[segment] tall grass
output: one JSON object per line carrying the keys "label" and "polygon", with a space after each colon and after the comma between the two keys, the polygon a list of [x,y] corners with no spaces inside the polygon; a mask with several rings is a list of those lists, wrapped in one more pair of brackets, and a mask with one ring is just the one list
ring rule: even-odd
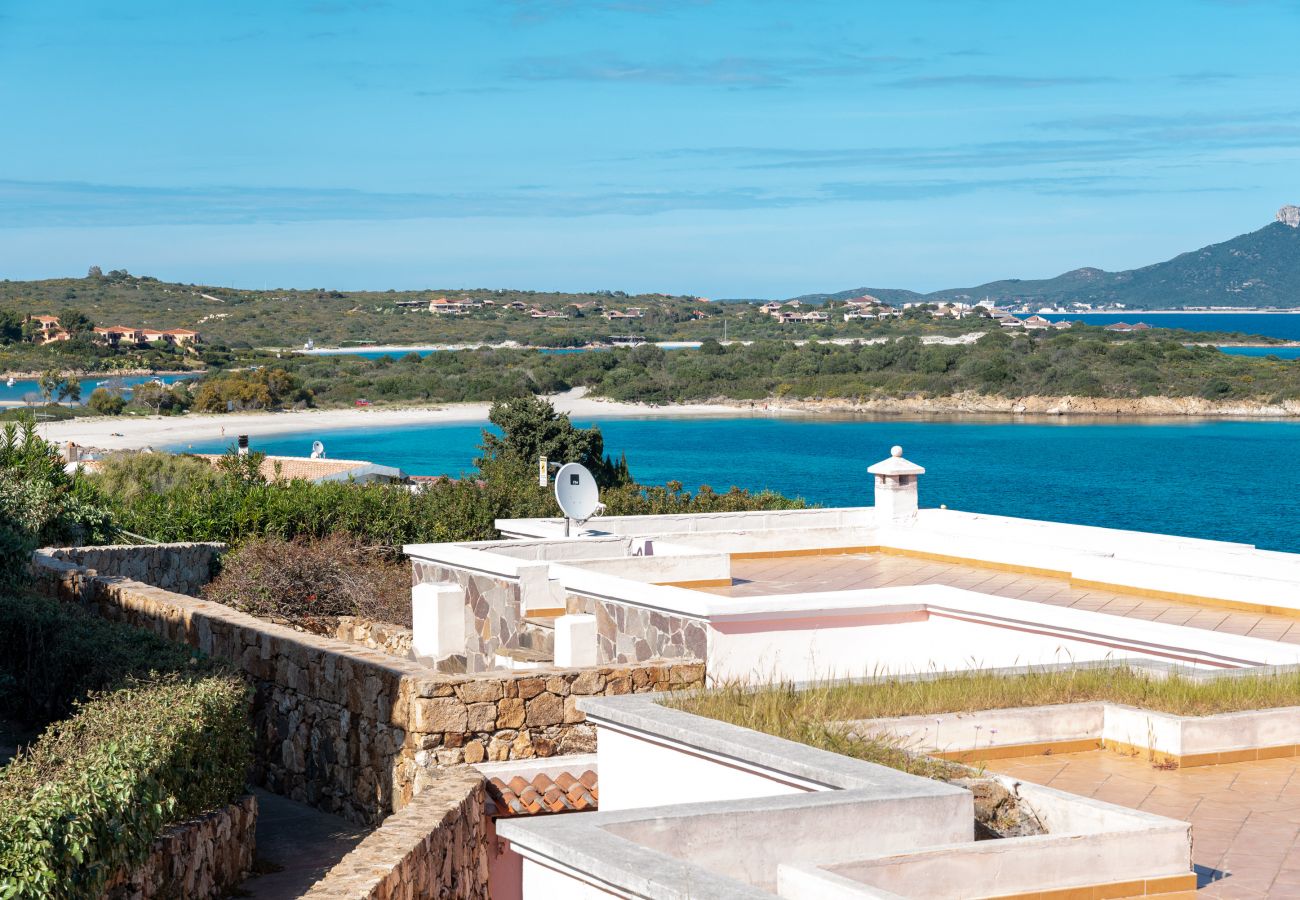
{"label": "tall grass", "polygon": [[946,777],[945,763],[914,756],[886,737],[858,738],[843,727],[843,723],[860,720],[1094,701],[1106,701],[1173,714],[1199,716],[1244,710],[1300,706],[1300,672],[1196,680],[1175,673],[1161,678],[1126,665],[1041,670],[1012,675],[975,671],[922,679],[887,678],[857,683],[820,683],[798,689],[790,683],[753,684],[737,680],[699,691],[679,693],[664,702],[671,707],[843,754],[934,777]]}

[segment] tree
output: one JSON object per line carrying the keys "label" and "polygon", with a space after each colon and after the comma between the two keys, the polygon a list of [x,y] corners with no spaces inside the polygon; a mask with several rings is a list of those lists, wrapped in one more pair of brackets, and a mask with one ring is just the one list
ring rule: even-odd
{"label": "tree", "polygon": [[125,405],[124,399],[119,395],[103,387],[97,387],[91,393],[87,402],[87,407],[98,415],[115,416],[121,413]]}
{"label": "tree", "polygon": [[50,369],[36,380],[36,385],[40,390],[40,395],[45,398],[45,403],[52,403],[55,398],[55,394],[59,393],[59,386],[65,381],[59,369]]}
{"label": "tree", "polygon": [[103,279],[103,273],[101,267],[93,265],[88,268],[87,279]]}
{"label": "tree", "polygon": [[551,403],[539,397],[531,396],[494,403],[488,420],[502,430],[502,435],[498,436],[488,431],[483,431],[482,457],[475,462],[486,473],[496,464],[513,464],[517,467],[536,467],[539,457],[544,456],[555,462],[577,462],[589,469],[602,488],[624,483],[629,479],[625,462],[615,463],[604,454],[603,437],[598,428],[579,429],[574,426],[567,414],[557,413]]}
{"label": "tree", "polygon": [[82,311],[73,308],[69,308],[62,311],[58,316],[61,327],[73,338],[93,332],[94,324]]}
{"label": "tree", "polygon": [[23,317],[18,313],[11,310],[0,310],[0,343],[9,344],[23,340]]}

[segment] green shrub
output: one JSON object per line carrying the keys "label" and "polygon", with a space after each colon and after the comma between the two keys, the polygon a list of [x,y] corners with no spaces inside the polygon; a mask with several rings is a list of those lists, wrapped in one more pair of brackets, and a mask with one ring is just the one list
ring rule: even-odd
{"label": "green shrub", "polygon": [[806,503],[769,492],[752,493],[733,487],[723,494],[704,487],[692,495],[675,483],[666,488],[639,486],[632,481],[626,460],[606,457],[598,428],[578,429],[545,402],[497,405],[491,415],[505,433],[499,437],[485,432],[477,477],[435,480],[415,493],[402,485],[266,480],[258,473],[256,456],[227,455],[215,469],[201,460],[163,454],[116,454],[105,461],[94,482],[110,500],[121,527],[158,541],[220,541],[235,545],[261,537],[277,537],[287,541],[302,537],[323,538],[340,531],[396,556],[402,544],[497,538],[495,519],[560,515],[552,491],[537,484],[537,455],[544,453],[557,462],[583,458],[605,477],[608,514],[679,513],[800,508]]}
{"label": "green shrub", "polygon": [[98,415],[109,416],[115,416],[120,414],[126,405],[125,399],[119,394],[102,387],[97,387],[91,393],[87,401],[87,406]]}
{"label": "green shrub", "polygon": [[50,727],[37,741],[0,772],[0,898],[82,898],[99,896],[114,873],[143,861],[153,840],[168,825],[229,803],[243,791],[252,747],[249,726],[250,695],[247,686],[235,676],[215,674],[199,678],[173,677],[94,696],[78,708],[75,715]]}
{"label": "green shrub", "polygon": [[214,665],[209,660],[200,660],[190,648],[126,624],[107,621],[72,605],[28,593],[0,591],[0,713],[28,724],[44,724],[68,714],[77,702],[92,692],[118,687],[130,678],[147,678],[151,673],[194,670]]}
{"label": "green shrub", "polygon": [[112,532],[112,522],[97,493],[80,477],[65,473],[62,460],[56,449],[38,436],[33,422],[29,419],[21,423],[7,423],[0,435],[0,587],[12,586],[27,578],[31,552],[38,546],[105,541]]}

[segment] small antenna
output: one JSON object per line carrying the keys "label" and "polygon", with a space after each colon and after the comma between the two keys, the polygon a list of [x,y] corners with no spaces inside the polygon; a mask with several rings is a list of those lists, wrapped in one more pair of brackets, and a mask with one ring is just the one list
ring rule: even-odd
{"label": "small antenna", "polygon": [[600,507],[598,488],[594,476],[583,466],[577,463],[565,463],[558,472],[555,481],[555,492],[557,501],[566,518],[566,536],[568,536],[570,522],[584,523],[594,515]]}

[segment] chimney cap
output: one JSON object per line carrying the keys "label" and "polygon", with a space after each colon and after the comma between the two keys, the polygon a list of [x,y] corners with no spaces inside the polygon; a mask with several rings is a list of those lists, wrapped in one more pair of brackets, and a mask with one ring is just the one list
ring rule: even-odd
{"label": "chimney cap", "polygon": [[906,459],[902,455],[902,446],[895,445],[891,448],[890,457],[871,466],[867,470],[870,474],[883,476],[898,475],[920,475],[925,473],[925,469]]}

